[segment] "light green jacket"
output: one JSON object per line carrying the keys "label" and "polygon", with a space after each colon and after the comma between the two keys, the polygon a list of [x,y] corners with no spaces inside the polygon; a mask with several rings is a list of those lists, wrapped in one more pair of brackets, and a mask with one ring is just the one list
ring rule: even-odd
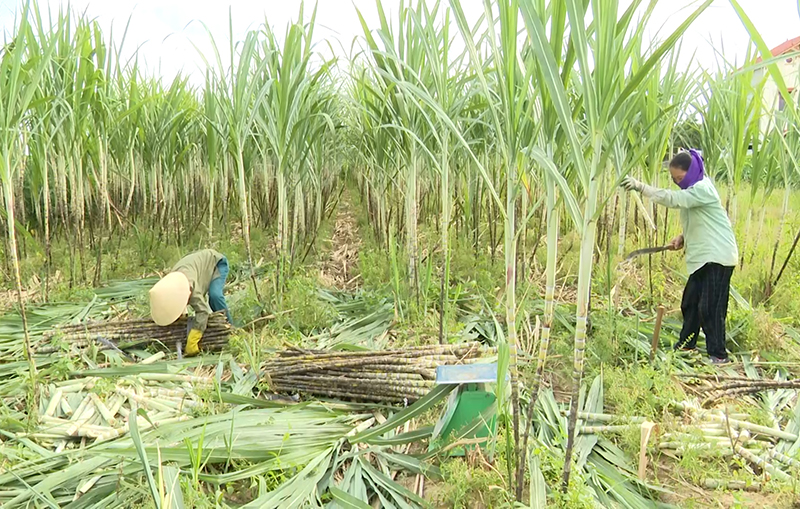
{"label": "light green jacket", "polygon": [[737,245],[730,221],[713,184],[709,178],[705,177],[693,186],[685,190],[668,190],[645,186],[642,194],[653,201],[667,207],[680,209],[684,240],[686,263],[689,274],[693,274],[705,264],[712,263],[733,267],[737,265],[739,256]]}
{"label": "light green jacket", "polygon": [[211,249],[205,249],[190,254],[179,260],[173,268],[173,272],[180,272],[187,276],[191,286],[191,293],[188,303],[195,311],[195,316],[192,328],[204,332],[207,325],[208,317],[212,311],[207,300],[207,295],[211,281],[220,276],[217,265],[224,255]]}

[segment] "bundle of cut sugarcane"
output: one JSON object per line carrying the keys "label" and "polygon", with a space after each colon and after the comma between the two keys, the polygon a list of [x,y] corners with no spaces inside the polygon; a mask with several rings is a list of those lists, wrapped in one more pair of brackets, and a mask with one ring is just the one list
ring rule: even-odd
{"label": "bundle of cut sugarcane", "polygon": [[[36,348],[36,352],[42,354],[51,353],[58,350],[49,341],[57,337],[79,347],[85,347],[97,341],[101,349],[111,348],[105,343],[110,343],[122,350],[135,347],[142,348],[153,345],[175,351],[178,341],[183,345],[187,336],[188,317],[184,316],[169,326],[158,326],[150,318],[134,319],[119,321],[109,321],[63,326],[44,334],[45,343]],[[219,351],[227,344],[231,329],[223,312],[210,314],[200,347],[206,351]]]}
{"label": "bundle of cut sugarcane", "polygon": [[477,342],[454,345],[441,345],[377,351],[341,351],[333,352],[293,348],[279,353],[277,358],[265,364],[263,374],[277,392],[299,392],[329,397],[368,401],[398,402],[402,403],[414,401],[427,394],[434,385],[435,369],[440,365],[472,363],[482,356],[494,353],[493,349],[485,349]]}

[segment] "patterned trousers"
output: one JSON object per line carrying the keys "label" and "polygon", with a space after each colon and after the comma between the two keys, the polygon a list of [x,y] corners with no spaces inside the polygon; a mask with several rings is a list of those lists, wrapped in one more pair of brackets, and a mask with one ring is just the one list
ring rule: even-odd
{"label": "patterned trousers", "polygon": [[734,267],[723,266],[715,263],[708,263],[690,275],[683,293],[681,308],[684,320],[679,342],[675,348],[691,349],[696,346],[701,327],[706,337],[707,352],[711,356],[723,359],[727,358],[726,341],[726,320],[730,287],[730,282]]}

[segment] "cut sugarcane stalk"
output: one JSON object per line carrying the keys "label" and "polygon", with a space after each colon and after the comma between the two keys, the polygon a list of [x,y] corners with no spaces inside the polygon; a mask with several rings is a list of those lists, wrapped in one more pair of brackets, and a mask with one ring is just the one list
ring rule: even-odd
{"label": "cut sugarcane stalk", "polygon": [[740,420],[731,418],[727,419],[723,416],[712,414],[709,417],[713,420],[720,422],[729,422],[731,426],[759,433],[777,438],[794,442],[798,440],[798,436],[788,432]]}
{"label": "cut sugarcane stalk", "polygon": [[800,461],[774,450],[773,448],[768,451],[768,456],[772,459],[774,459],[786,465],[791,466],[796,468],[800,468]]}
{"label": "cut sugarcane stalk", "polygon": [[52,397],[45,411],[45,416],[54,416],[56,409],[60,407],[63,394],[61,388],[57,388],[54,392]]}
{"label": "cut sugarcane stalk", "polygon": [[640,439],[640,446],[639,461],[638,476],[640,480],[645,480],[647,464],[647,457],[646,453],[648,444],[653,431],[656,427],[656,424],[652,422],[647,421],[641,424]]}
{"label": "cut sugarcane stalk", "polygon": [[80,404],[75,410],[71,417],[72,420],[77,420],[81,418],[83,413],[85,410],[91,399],[88,395],[82,399]]}
{"label": "cut sugarcane stalk", "polygon": [[615,425],[593,426],[584,426],[579,428],[579,433],[582,434],[615,433],[627,431],[631,429],[640,427],[640,424],[636,423],[632,423],[628,425]]}
{"label": "cut sugarcane stalk", "polygon": [[74,412],[72,408],[71,408],[67,399],[62,397],[60,404],[62,413],[67,417],[73,416]]}
{"label": "cut sugarcane stalk", "polygon": [[[579,412],[578,417],[580,420],[606,422],[613,422],[622,421],[639,424],[645,422],[645,418],[636,416],[619,416],[610,414]],[[565,415],[569,412],[566,410],[561,410],[562,415]]]}
{"label": "cut sugarcane stalk", "polygon": [[163,382],[185,382],[204,385],[213,385],[213,380],[209,377],[204,377],[188,375],[171,374],[161,373],[142,373],[137,376],[142,380],[147,380]]}
{"label": "cut sugarcane stalk", "polygon": [[165,357],[165,355],[166,355],[164,351],[160,351],[155,354],[141,361],[140,364],[147,365],[147,364],[151,364]]}
{"label": "cut sugarcane stalk", "polygon": [[115,394],[112,399],[112,403],[109,406],[109,412],[112,416],[116,416],[118,414],[121,407],[125,403],[125,399],[122,395]]}
{"label": "cut sugarcane stalk", "polygon": [[754,454],[750,451],[738,444],[734,444],[734,451],[746,460],[757,465],[775,478],[782,481],[789,481],[793,480],[790,476],[762,458]]}
{"label": "cut sugarcane stalk", "polygon": [[355,435],[364,431],[373,425],[376,421],[375,416],[366,420],[354,428],[344,436],[350,437]]}
{"label": "cut sugarcane stalk", "polygon": [[108,424],[108,425],[113,427],[116,423],[116,419],[107,407],[100,399],[96,394],[92,393],[90,395],[95,406],[102,417]]}
{"label": "cut sugarcane stalk", "polygon": [[758,482],[750,484],[744,481],[740,481],[730,480],[728,481],[712,479],[705,479],[703,484],[706,489],[715,489],[736,490],[756,492],[761,491],[762,487],[761,483]]}
{"label": "cut sugarcane stalk", "polygon": [[87,425],[89,421],[95,413],[95,409],[93,405],[87,404],[80,418],[74,420],[73,424],[69,427],[67,431],[67,435],[76,436],[82,436],[78,432],[83,426]]}
{"label": "cut sugarcane stalk", "polygon": [[73,501],[77,501],[81,496],[86,494],[101,478],[103,476],[96,476],[91,478],[81,485],[79,486],[73,499]]}

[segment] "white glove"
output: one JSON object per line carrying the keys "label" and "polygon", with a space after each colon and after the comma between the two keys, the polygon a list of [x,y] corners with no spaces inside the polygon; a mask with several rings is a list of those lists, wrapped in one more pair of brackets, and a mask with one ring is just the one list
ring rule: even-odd
{"label": "white glove", "polygon": [[634,190],[639,192],[643,191],[645,187],[644,183],[632,177],[629,176],[624,178],[620,185],[623,188],[628,191],[632,191]]}

